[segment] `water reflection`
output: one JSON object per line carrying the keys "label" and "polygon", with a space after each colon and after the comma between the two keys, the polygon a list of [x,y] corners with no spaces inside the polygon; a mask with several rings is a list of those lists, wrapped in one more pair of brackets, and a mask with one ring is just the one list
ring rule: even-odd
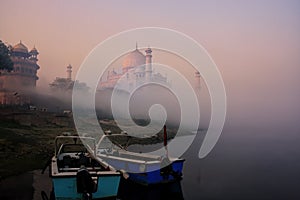
{"label": "water reflection", "polygon": [[184,199],[181,186],[181,181],[171,182],[173,183],[162,184],[158,184],[147,186],[142,185],[131,181],[129,180],[121,179],[120,185],[119,187],[118,198],[122,200],[153,200],[151,199],[160,200],[166,200],[170,199],[175,200],[182,200]]}

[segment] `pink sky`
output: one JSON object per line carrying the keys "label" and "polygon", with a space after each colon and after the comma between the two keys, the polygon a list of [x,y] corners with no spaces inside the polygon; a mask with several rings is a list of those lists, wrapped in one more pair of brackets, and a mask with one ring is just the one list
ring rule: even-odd
{"label": "pink sky", "polygon": [[76,72],[83,60],[96,45],[110,36],[125,30],[138,27],[153,26],[175,29],[190,36],[205,47],[218,66],[223,76],[228,95],[229,104],[229,108],[243,111],[247,107],[259,110],[266,109],[267,111],[284,114],[289,119],[300,112],[300,106],[296,103],[300,96],[299,84],[300,58],[299,54],[300,50],[300,5],[299,1],[191,1],[187,2],[177,1],[164,2],[156,1],[132,1],[128,2],[118,1],[40,1],[30,0],[26,1],[4,0],[0,2],[0,40],[13,45],[21,40],[30,49],[34,44],[40,53],[39,62],[41,68],[38,73],[39,78],[38,86],[45,86],[57,76],[64,77],[67,64],[71,64]]}

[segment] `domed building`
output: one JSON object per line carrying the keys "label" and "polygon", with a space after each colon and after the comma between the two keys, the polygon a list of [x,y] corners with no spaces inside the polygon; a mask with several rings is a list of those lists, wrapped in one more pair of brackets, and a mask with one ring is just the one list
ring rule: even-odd
{"label": "domed building", "polygon": [[[145,50],[145,55],[139,50],[136,45],[136,49],[124,57],[121,68],[121,72],[119,69],[119,72],[114,70],[108,71],[105,79],[101,79],[99,86],[100,86],[100,89],[110,89],[114,88],[118,81],[119,81],[119,87],[125,89],[125,90],[130,89],[149,81],[169,84],[166,76],[164,76],[159,73],[154,73],[152,69],[152,51],[150,47]],[[122,78],[120,81],[118,80]]]}
{"label": "domed building", "polygon": [[5,105],[19,105],[30,104],[30,93],[33,92],[36,86],[36,81],[38,80],[37,71],[40,67],[37,63],[38,59],[37,57],[39,53],[35,47],[29,51],[27,47],[20,41],[19,43],[13,46],[9,46],[9,51],[10,57],[13,63],[13,70],[11,71],[4,70],[0,70],[0,104]]}
{"label": "domed building", "polygon": [[122,69],[123,73],[127,73],[125,72],[129,71],[137,66],[145,65],[146,60],[145,55],[141,53],[138,49],[135,49],[135,50],[129,53],[124,59],[122,63]]}

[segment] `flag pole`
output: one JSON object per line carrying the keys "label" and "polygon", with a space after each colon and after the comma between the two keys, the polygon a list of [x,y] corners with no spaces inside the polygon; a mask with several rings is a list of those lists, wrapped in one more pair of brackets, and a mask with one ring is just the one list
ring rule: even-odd
{"label": "flag pole", "polygon": [[165,124],[163,130],[164,128],[163,140],[164,138],[164,145],[166,152],[166,157],[169,158],[167,144],[167,133],[166,126]]}

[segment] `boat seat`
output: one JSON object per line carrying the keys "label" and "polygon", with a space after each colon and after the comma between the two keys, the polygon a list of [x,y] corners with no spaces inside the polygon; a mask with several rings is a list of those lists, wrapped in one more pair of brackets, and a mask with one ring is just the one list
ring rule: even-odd
{"label": "boat seat", "polygon": [[79,168],[81,165],[90,166],[91,164],[89,157],[85,156],[84,154],[80,154],[79,157],[79,161],[78,159]]}
{"label": "boat seat", "polygon": [[72,167],[72,159],[70,155],[67,155],[63,157],[63,166],[66,167]]}

